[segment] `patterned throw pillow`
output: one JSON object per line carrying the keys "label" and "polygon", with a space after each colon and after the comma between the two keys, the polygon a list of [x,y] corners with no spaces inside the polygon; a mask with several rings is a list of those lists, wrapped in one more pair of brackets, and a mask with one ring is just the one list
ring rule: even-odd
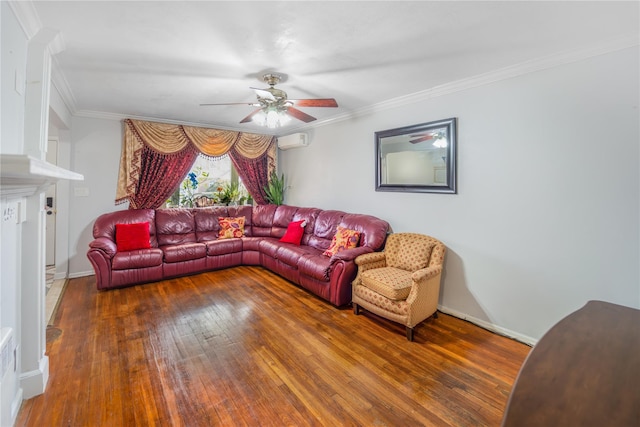
{"label": "patterned throw pillow", "polygon": [[241,238],[244,234],[245,216],[241,217],[218,217],[220,229],[218,233],[218,239]]}
{"label": "patterned throw pillow", "polygon": [[279,241],[282,242],[291,243],[299,246],[304,233],[304,231],[306,224],[306,220],[296,221],[290,222],[284,235]]}
{"label": "patterned throw pillow", "polygon": [[358,244],[360,236],[360,232],[342,227],[338,226],[335,234],[329,247],[323,254],[330,257],[343,250],[347,249],[356,248]]}
{"label": "patterned throw pillow", "polygon": [[116,239],[117,251],[130,251],[140,249],[146,249],[150,248],[150,227],[149,222],[144,222],[142,223],[132,223],[128,224],[118,223],[115,225],[116,229],[115,238]]}

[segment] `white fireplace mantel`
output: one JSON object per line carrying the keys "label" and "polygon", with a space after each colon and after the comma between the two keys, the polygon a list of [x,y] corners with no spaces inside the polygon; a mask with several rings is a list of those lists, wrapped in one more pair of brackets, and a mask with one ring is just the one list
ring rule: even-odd
{"label": "white fireplace mantel", "polygon": [[47,162],[27,155],[19,154],[0,154],[0,197],[27,197],[32,195],[39,191],[43,191],[48,186],[60,180],[84,180],[84,176],[75,172],[70,171]]}

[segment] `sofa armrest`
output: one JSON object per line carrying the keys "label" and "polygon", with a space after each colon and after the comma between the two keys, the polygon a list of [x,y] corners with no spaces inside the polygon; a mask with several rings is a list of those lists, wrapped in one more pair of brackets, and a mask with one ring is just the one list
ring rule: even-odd
{"label": "sofa armrest", "polygon": [[89,247],[92,249],[97,249],[101,250],[111,258],[116,254],[117,250],[116,243],[109,239],[105,237],[99,237],[89,243]]}
{"label": "sofa armrest", "polygon": [[367,246],[355,247],[357,248],[347,249],[343,250],[335,254],[331,258],[331,263],[335,262],[336,260],[347,261],[351,261],[355,260],[359,256],[373,252],[373,249]]}

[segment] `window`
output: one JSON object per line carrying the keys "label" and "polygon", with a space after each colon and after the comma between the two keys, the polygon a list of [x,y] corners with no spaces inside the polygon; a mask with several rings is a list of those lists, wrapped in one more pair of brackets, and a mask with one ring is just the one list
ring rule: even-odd
{"label": "window", "polygon": [[167,207],[189,207],[210,206],[216,204],[230,205],[252,203],[251,198],[238,175],[228,155],[220,158],[209,158],[200,154],[178,188],[167,201]]}

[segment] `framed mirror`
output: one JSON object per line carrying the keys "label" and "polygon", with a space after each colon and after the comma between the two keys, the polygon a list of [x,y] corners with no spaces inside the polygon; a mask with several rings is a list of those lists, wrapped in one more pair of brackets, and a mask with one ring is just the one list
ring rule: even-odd
{"label": "framed mirror", "polygon": [[442,120],[383,131],[375,132],[376,158],[376,191],[448,193],[456,193],[456,118]]}

